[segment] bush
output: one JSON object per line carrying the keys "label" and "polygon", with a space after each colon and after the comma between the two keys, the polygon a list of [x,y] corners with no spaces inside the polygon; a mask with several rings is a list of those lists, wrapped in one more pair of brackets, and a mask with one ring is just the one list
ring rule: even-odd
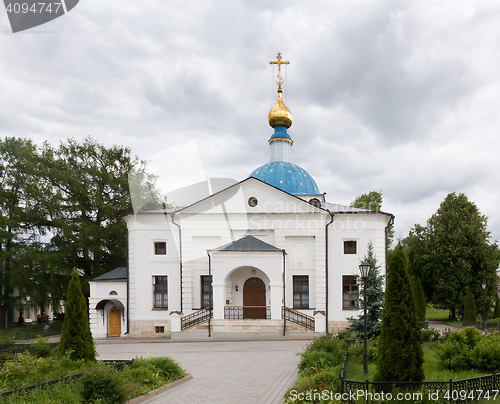
{"label": "bush", "polygon": [[142,359],[137,359],[133,361],[132,367],[133,369],[143,367],[150,370],[164,378],[168,381],[176,380],[185,376],[186,372],[172,359],[168,357],[152,357],[154,358]]}
{"label": "bush", "polygon": [[430,328],[422,330],[422,341],[425,342],[439,341],[441,337],[440,331],[436,329],[432,328]]}
{"label": "bush", "polygon": [[313,342],[307,346],[305,350],[301,355],[301,360],[299,364],[299,371],[326,369],[336,366],[342,363],[344,355],[344,351],[345,341],[342,340],[335,336],[326,335],[321,337],[315,338]]}
{"label": "bush", "polygon": [[93,403],[99,400],[99,403],[106,404],[120,404],[126,402],[126,393],[124,387],[121,383],[116,370],[103,364],[95,365],[83,374],[80,380],[83,388],[82,391],[82,396],[84,401]]}
{"label": "bush", "polygon": [[301,373],[307,370],[311,370],[315,371],[319,370],[332,368],[342,363],[342,359],[340,359],[331,353],[319,351],[306,351],[301,354],[302,359],[299,363],[298,368]]}
{"label": "bush", "polygon": [[[334,368],[317,372],[317,371],[310,370],[301,374],[297,380],[293,388],[289,389],[285,396],[287,400],[286,403],[291,403],[295,404],[304,403],[310,403],[310,401],[294,401],[289,393],[294,390],[297,394],[304,393],[304,398],[308,392],[311,396],[315,393],[321,394],[324,390],[328,390],[338,394],[341,390],[341,381],[340,377],[341,369],[341,365],[334,367]],[[319,402],[323,404],[323,401]]]}
{"label": "bush", "polygon": [[466,327],[465,329],[451,332],[445,342],[438,346],[438,352],[440,365],[442,369],[457,370],[464,370],[473,368],[472,352],[476,345],[481,340],[481,335],[479,331],[473,327]]}
{"label": "bush", "polygon": [[491,334],[483,337],[478,341],[471,353],[471,361],[474,368],[480,370],[491,372],[498,372],[500,369],[500,335],[496,334]]}

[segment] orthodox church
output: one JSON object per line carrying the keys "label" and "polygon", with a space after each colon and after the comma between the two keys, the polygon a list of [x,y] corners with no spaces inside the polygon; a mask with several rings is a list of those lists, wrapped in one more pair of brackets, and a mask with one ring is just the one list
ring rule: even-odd
{"label": "orthodox church", "polygon": [[186,206],[131,214],[125,217],[128,229],[128,268],[119,268],[90,281],[90,327],[94,337],[155,337],[186,338],[199,337],[274,336],[298,333],[334,333],[348,326],[347,318],[358,315],[358,288],[356,276],[369,242],[373,243],[376,257],[382,268],[386,267],[386,233],[395,218],[392,214],[349,207],[327,202],[315,180],[305,169],[292,163],[293,140],[288,131],[292,125],[292,114],[283,101],[281,67],[286,63],[278,53],[278,61],[269,62],[278,66],[278,93],[276,102],[269,112],[268,121],[273,130],[269,139],[270,161],[252,171],[247,178]]}

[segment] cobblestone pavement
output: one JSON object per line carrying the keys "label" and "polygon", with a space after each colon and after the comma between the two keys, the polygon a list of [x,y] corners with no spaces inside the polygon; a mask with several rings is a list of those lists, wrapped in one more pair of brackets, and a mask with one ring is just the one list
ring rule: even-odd
{"label": "cobblestone pavement", "polygon": [[122,340],[118,343],[96,340],[96,348],[100,359],[131,359],[136,357],[169,356],[175,359],[186,371],[192,375],[193,379],[145,402],[149,404],[176,403],[205,404],[282,404],[284,395],[287,389],[292,386],[297,376],[297,365],[300,358],[296,355],[311,341],[299,340],[245,341],[169,342],[150,342],[135,340]]}

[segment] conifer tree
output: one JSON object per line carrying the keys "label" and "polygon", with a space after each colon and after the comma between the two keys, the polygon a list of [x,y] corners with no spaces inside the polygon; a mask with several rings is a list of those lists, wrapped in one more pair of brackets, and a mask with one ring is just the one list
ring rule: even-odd
{"label": "conifer tree", "polygon": [[85,298],[82,292],[79,276],[76,270],[72,273],[68,288],[67,298],[65,306],[65,316],[62,328],[62,333],[59,348],[60,352],[65,353],[69,353],[69,357],[74,360],[81,359],[95,361],[95,352],[93,338],[91,334]]}
{"label": "conifer tree", "polygon": [[406,258],[402,246],[398,243],[392,254],[388,265],[387,284],[385,294],[381,328],[378,346],[379,350],[378,367],[374,380],[381,381],[420,381],[424,380],[423,361],[422,336],[418,319],[414,294],[407,268]]}
{"label": "conifer tree", "polygon": [[493,316],[494,319],[496,319],[500,318],[500,299],[498,295],[497,293],[495,301],[495,306]]}
{"label": "conifer tree", "polygon": [[426,310],[426,306],[427,306],[423,289],[420,279],[421,278],[416,278],[413,282],[414,292],[416,301],[417,311],[419,321],[425,321]]}
{"label": "conifer tree", "polygon": [[[367,281],[367,337],[371,338],[380,334],[380,324],[384,299],[384,293],[383,288],[384,276],[379,273],[380,268],[373,250],[373,243],[370,241],[367,247],[367,253],[362,260],[369,263],[371,267]],[[357,318],[351,317],[347,319],[350,324],[350,329],[355,332],[358,339],[362,339],[364,335],[364,304],[365,304],[362,281],[359,275],[356,279],[360,287],[359,294],[359,298],[361,314]]]}
{"label": "conifer tree", "polygon": [[477,319],[477,313],[475,301],[474,297],[469,287],[467,287],[466,290],[466,295],[464,305],[464,313],[463,320],[468,321],[474,321],[474,323]]}

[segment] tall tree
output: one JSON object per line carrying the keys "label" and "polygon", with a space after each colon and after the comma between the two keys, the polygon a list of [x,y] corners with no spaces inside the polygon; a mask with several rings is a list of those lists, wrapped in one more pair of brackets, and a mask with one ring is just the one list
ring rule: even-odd
{"label": "tall tree", "polygon": [[489,241],[490,234],[487,230],[487,218],[480,213],[476,205],[463,194],[450,193],[441,204],[438,210],[427,222],[427,226],[423,227],[417,224],[411,231],[405,242],[408,247],[409,268],[412,275],[421,279],[427,299],[439,307],[449,309],[452,314],[452,318],[456,318],[456,308],[462,306],[465,296],[465,288],[469,285],[477,303],[482,302],[482,292],[481,285],[484,281],[487,285],[487,306],[490,307],[496,290],[496,269],[500,260],[498,245]]}
{"label": "tall tree", "polygon": [[473,296],[469,287],[467,287],[466,290],[466,295],[464,303],[464,311],[463,320],[476,322],[477,318],[477,311],[474,296]]}
{"label": "tall tree", "polygon": [[80,359],[94,361],[96,352],[95,351],[93,339],[90,329],[89,319],[87,313],[87,307],[85,298],[83,294],[80,282],[80,278],[77,271],[73,271],[68,287],[67,298],[65,309],[65,315],[63,323],[60,343],[58,348],[61,353],[68,353],[71,359],[76,360]]}
{"label": "tall tree", "polygon": [[[107,148],[90,138],[80,143],[70,139],[56,147],[46,143],[40,148],[23,139],[7,138],[0,141],[0,277],[1,286],[0,329],[5,325],[8,311],[22,303],[14,296],[32,296],[31,307],[44,311],[49,303],[56,310],[60,301],[65,299],[67,285],[72,269],[76,267],[84,271],[86,279],[98,276],[119,266],[126,265],[126,228],[122,216],[132,211],[129,184],[129,173],[134,172],[134,188],[137,198],[146,200],[149,204],[141,207],[148,209],[162,206],[162,201],[155,185],[155,178],[147,173],[145,163],[132,155],[129,149],[118,146]],[[12,293],[15,288],[19,293]]]}
{"label": "tall tree", "polygon": [[[381,211],[382,207],[383,200],[382,191],[375,191],[375,190],[366,194],[362,194],[355,198],[355,200],[349,206],[368,210],[377,211]],[[394,237],[394,231],[393,226],[389,226],[387,234],[387,245],[389,248],[392,244]]]}
{"label": "tall tree", "polygon": [[378,344],[378,368],[374,380],[385,381],[419,381],[424,380],[422,340],[420,325],[417,316],[416,304],[410,277],[407,271],[407,262],[402,246],[398,243],[391,256],[389,261],[383,313],[382,317],[381,332]]}
{"label": "tall tree", "polygon": [[496,319],[500,318],[500,299],[498,295],[498,293],[495,298],[495,306],[493,314],[493,318]]}
{"label": "tall tree", "polygon": [[37,151],[36,147],[28,140],[12,138],[0,139],[0,258],[1,288],[0,329],[4,328],[9,319],[8,310],[15,304],[17,299],[12,292],[15,287],[12,277],[25,269],[19,261],[24,255],[24,249],[33,242],[37,242],[47,229],[40,218],[44,216],[38,202],[40,191],[40,184],[32,173],[35,169],[34,157]]}
{"label": "tall tree", "polygon": [[[371,267],[367,281],[367,337],[371,338],[380,334],[380,321],[382,317],[382,313],[384,298],[384,294],[383,285],[385,276],[380,274],[380,268],[373,250],[373,243],[369,241],[366,253],[363,260],[369,263]],[[359,297],[361,313],[357,318],[352,317],[347,319],[350,324],[350,329],[355,332],[359,339],[363,339],[364,329],[364,310],[365,300],[363,290],[359,289]],[[361,277],[357,276],[357,283],[362,287]]]}
{"label": "tall tree", "polygon": [[417,314],[420,322],[421,321],[425,321],[426,311],[426,306],[427,306],[423,289],[420,279],[421,278],[417,278],[413,280],[413,284],[415,299],[416,300]]}

